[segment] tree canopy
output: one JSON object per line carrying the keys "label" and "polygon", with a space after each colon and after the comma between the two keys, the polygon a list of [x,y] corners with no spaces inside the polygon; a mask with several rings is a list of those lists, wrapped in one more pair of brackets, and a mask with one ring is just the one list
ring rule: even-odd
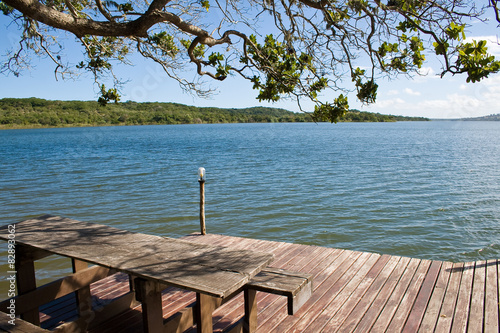
{"label": "tree canopy", "polygon": [[[121,78],[115,76],[113,70],[117,65],[128,64],[130,55],[136,53],[161,65],[169,77],[178,81],[182,88],[204,97],[213,92],[204,83],[208,80],[225,80],[237,75],[253,83],[259,101],[276,101],[282,98],[294,98],[301,108],[301,101],[310,100],[316,104],[313,117],[318,120],[336,121],[350,109],[346,93],[354,89],[358,99],[365,104],[376,101],[378,87],[377,80],[385,76],[415,75],[429,57],[437,57],[441,63],[441,76],[448,74],[465,74],[467,82],[477,82],[500,70],[500,62],[487,52],[486,41],[466,40],[467,25],[474,20],[486,20],[485,12],[494,12],[496,20],[500,23],[498,0],[490,0],[483,8],[468,0],[261,0],[193,0],[189,1],[169,0],[1,0],[0,9],[21,27],[18,48],[10,50],[3,62],[2,71],[19,75],[28,65],[32,55],[47,55],[54,63],[56,77],[66,77],[82,71],[91,72],[100,88],[99,102],[103,105],[111,101],[118,101]],[[64,58],[64,46],[60,31],[72,33],[82,47],[82,58],[74,64]],[[333,90],[337,97],[326,101],[322,98],[327,89]],[[110,89],[100,82],[110,76],[115,86]],[[190,81],[185,74],[192,69],[199,75]]]}

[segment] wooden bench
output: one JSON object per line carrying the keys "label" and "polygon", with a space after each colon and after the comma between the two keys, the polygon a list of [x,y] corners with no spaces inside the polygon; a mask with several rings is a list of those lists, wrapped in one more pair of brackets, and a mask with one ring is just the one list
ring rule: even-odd
{"label": "wooden bench", "polygon": [[15,325],[10,324],[9,322],[11,319],[9,315],[5,313],[0,311],[0,332],[23,333],[35,333],[50,332],[37,326],[18,318],[15,319]]}
{"label": "wooden bench", "polygon": [[[274,254],[195,243],[169,238],[132,232],[103,225],[79,221],[55,216],[45,215],[40,217],[0,227],[0,239],[9,240],[10,230],[15,230],[16,251],[15,264],[17,289],[19,294],[16,298],[16,310],[23,320],[39,325],[39,303],[46,303],[72,292],[76,292],[80,315],[77,320],[63,324],[58,327],[67,331],[78,329],[83,331],[100,322],[102,318],[115,315],[130,308],[133,297],[142,303],[143,328],[145,332],[183,331],[196,323],[199,332],[213,332],[213,310],[236,295],[240,291],[244,291],[246,303],[245,308],[249,309],[243,321],[243,331],[255,332],[257,312],[255,298],[256,289],[245,289],[245,285],[273,260]],[[122,272],[130,276],[133,281],[128,297],[129,302],[121,302],[112,310],[103,310],[98,313],[92,307],[89,284],[95,279],[108,276],[112,271]],[[38,288],[35,277],[35,261],[51,254],[66,256],[72,259],[75,274]],[[163,320],[161,291],[167,286],[173,286],[196,293],[196,306],[188,308],[172,320]],[[0,303],[0,310],[7,304],[7,300]],[[88,263],[97,265],[89,268]],[[100,313],[106,314],[98,319]]]}
{"label": "wooden bench", "polygon": [[245,287],[248,289],[252,289],[269,293],[286,296],[288,299],[288,314],[292,315],[311,297],[313,289],[312,280],[312,275],[308,274],[288,271],[281,269],[267,267],[250,280]]}

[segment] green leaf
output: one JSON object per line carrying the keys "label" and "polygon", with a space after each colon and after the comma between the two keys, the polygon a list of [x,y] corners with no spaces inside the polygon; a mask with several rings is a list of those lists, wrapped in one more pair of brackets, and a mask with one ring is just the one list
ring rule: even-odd
{"label": "green leaf", "polygon": [[8,15],[12,13],[14,10],[15,9],[11,7],[3,2],[0,1],[0,10],[2,11],[4,15]]}
{"label": "green leaf", "polygon": [[114,88],[106,90],[106,88],[104,84],[103,83],[100,87],[101,95],[98,99],[98,103],[102,106],[106,106],[110,101],[114,101],[116,104],[120,100],[120,96],[118,93],[116,88]]}
{"label": "green leaf", "polygon": [[342,94],[336,98],[332,104],[328,103],[323,104],[315,106],[315,111],[314,109],[313,118],[317,121],[329,121],[333,123],[337,122],[348,112],[349,108],[348,101],[347,97]]}
{"label": "green leaf", "polygon": [[207,10],[208,13],[210,6],[210,4],[208,0],[207,0],[201,0],[200,2],[201,6]]}

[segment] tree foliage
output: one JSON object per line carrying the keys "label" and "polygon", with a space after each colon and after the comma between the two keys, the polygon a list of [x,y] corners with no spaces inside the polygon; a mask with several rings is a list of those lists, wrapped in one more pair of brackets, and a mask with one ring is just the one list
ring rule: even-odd
{"label": "tree foliage", "polygon": [[[30,52],[49,56],[55,64],[55,77],[66,77],[86,70],[93,74],[101,92],[100,104],[119,100],[120,78],[114,76],[113,68],[119,64],[129,64],[129,56],[135,52],[161,65],[169,77],[177,81],[186,90],[206,97],[213,92],[200,78],[223,80],[235,75],[252,82],[259,101],[277,101],[283,98],[294,98],[302,110],[301,101],[308,100],[315,102],[314,118],[318,120],[338,121],[350,107],[346,95],[354,89],[358,99],[364,103],[374,103],[378,90],[377,80],[385,76],[409,75],[417,73],[429,56],[437,57],[442,63],[441,76],[448,74],[465,74],[467,82],[476,82],[500,70],[500,62],[488,53],[484,41],[469,41],[465,39],[466,28],[471,19],[482,20],[486,10],[493,10],[500,24],[498,0],[489,0],[488,7],[480,8],[471,0],[279,0],[196,0],[188,2],[175,0],[125,0],[120,2],[96,0],[1,0],[0,9],[21,27],[19,48],[8,53],[2,70],[18,74],[29,65]],[[61,51],[64,47],[59,31],[71,32],[82,46],[83,56],[76,64],[67,63]],[[110,76],[114,80],[114,87],[108,90],[101,82]],[[198,79],[187,80],[189,69],[197,71]],[[337,94],[332,100],[322,100],[330,89]]]}
{"label": "tree foliage", "polygon": [[[124,103],[114,103],[105,108],[94,101],[52,101],[36,98],[17,99],[13,98],[0,99],[0,128],[58,127],[125,125],[191,124],[232,123],[311,122],[312,118],[308,113],[296,113],[281,109],[265,107],[257,107],[242,109],[225,109],[209,107],[202,108],[174,103],[138,103],[129,101]],[[350,110],[341,121],[358,122],[386,122],[416,120],[429,120],[425,118],[416,118],[388,115]]]}

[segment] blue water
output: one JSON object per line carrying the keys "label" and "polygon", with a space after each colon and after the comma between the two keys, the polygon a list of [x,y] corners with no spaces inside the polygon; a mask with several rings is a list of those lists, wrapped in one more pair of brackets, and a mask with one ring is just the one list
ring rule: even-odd
{"label": "blue water", "polygon": [[196,173],[200,165],[207,169],[206,196],[207,232],[440,260],[464,261],[500,258],[500,122],[432,122],[306,124],[238,124],[149,126],[8,130],[0,131],[0,224],[6,224],[49,213],[141,232],[176,237],[199,231],[199,186]]}

